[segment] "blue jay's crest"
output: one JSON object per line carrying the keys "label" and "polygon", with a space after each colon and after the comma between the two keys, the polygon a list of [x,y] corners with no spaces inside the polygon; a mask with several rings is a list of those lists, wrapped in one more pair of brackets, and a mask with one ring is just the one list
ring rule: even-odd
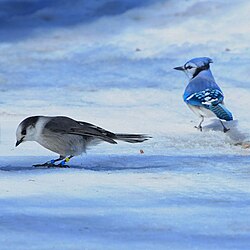
{"label": "blue jay's crest", "polygon": [[184,66],[184,67],[190,65],[188,64],[192,64],[196,65],[197,68],[202,67],[206,65],[210,65],[208,64],[213,63],[212,59],[207,57],[200,57],[198,58],[194,58],[188,61]]}

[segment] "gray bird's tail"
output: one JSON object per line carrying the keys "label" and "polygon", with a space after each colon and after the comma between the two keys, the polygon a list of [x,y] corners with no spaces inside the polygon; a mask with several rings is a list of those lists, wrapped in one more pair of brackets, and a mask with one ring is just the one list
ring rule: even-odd
{"label": "gray bird's tail", "polygon": [[232,113],[222,104],[220,103],[216,105],[210,105],[209,108],[212,112],[214,112],[216,116],[220,119],[228,121],[233,120],[233,116]]}
{"label": "gray bird's tail", "polygon": [[116,138],[113,139],[118,140],[124,141],[130,143],[140,143],[145,141],[151,138],[151,137],[146,135],[140,134],[115,134]]}

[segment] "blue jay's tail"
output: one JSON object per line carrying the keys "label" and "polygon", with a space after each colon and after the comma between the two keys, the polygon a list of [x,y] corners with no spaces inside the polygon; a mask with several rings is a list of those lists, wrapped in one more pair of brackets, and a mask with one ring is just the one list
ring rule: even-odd
{"label": "blue jay's tail", "polygon": [[233,118],[232,113],[222,104],[220,103],[216,105],[210,105],[209,108],[218,118],[224,120],[228,121],[233,120]]}

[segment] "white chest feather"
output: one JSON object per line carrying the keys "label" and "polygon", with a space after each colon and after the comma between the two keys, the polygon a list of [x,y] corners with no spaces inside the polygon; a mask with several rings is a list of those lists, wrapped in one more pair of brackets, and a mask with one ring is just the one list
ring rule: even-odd
{"label": "white chest feather", "polygon": [[211,111],[203,107],[190,105],[188,103],[188,106],[197,116],[202,117],[216,117],[216,115]]}

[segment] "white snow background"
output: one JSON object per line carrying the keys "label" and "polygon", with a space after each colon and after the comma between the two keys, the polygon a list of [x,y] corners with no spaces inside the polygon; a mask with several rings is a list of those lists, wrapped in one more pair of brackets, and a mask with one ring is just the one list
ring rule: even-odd
{"label": "white snow background", "polygon": [[[87,249],[250,249],[250,153],[248,148],[250,123],[249,109],[250,50],[250,3],[246,0],[185,0],[136,0],[61,1],[26,0],[0,0],[0,166],[0,250]],[[114,132],[145,133],[151,135],[152,139],[142,144],[134,145],[123,143],[117,145],[101,144],[89,150],[87,155],[72,158],[70,169],[34,169],[31,164],[44,162],[57,156],[33,142],[25,143],[14,149],[16,128],[20,121],[30,115],[63,115],[96,124]],[[173,70],[173,67],[183,65],[188,59],[208,55],[215,62],[210,66],[216,80],[224,91],[227,107],[234,113],[235,121],[227,125],[232,129],[226,134],[222,133],[216,121],[209,122],[202,133],[193,128],[200,120],[183,104],[182,95],[187,82],[185,75]]]}

